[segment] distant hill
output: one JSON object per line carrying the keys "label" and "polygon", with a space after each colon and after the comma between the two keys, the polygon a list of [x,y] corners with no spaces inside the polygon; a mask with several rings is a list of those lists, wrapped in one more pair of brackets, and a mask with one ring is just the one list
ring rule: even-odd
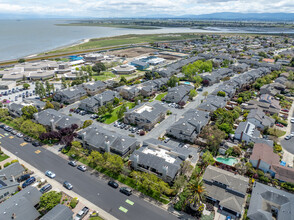
{"label": "distant hill", "polygon": [[294,13],[239,13],[227,12],[224,12],[220,13],[205,14],[199,15],[188,15],[178,16],[177,18],[193,19],[214,20],[240,20],[247,21],[245,20],[251,21],[255,20],[256,21],[294,21]]}

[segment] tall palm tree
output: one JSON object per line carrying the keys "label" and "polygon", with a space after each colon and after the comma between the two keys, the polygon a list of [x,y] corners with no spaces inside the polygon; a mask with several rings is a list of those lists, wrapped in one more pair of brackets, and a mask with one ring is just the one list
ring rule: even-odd
{"label": "tall palm tree", "polygon": [[201,177],[196,177],[196,178],[191,180],[187,187],[188,189],[189,194],[187,198],[187,202],[189,203],[191,208],[196,211],[198,210],[201,204],[201,202],[203,202],[205,198],[205,189],[203,185],[203,181]]}

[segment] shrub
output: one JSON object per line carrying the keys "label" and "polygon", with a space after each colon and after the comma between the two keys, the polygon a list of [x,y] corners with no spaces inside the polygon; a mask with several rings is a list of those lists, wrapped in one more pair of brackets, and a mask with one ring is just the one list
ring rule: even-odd
{"label": "shrub", "polygon": [[225,97],[226,95],[226,93],[222,91],[218,91],[217,96]]}
{"label": "shrub", "polygon": [[9,166],[9,165],[12,163],[8,162],[3,165],[4,167],[4,168]]}
{"label": "shrub", "polygon": [[75,208],[78,203],[78,199],[77,198],[73,198],[70,202],[70,206],[73,210]]}

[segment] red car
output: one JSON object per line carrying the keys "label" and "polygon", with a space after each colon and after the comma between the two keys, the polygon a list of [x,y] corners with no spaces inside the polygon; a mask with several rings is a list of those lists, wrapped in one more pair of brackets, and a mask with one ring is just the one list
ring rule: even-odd
{"label": "red car", "polygon": [[287,109],[282,109],[281,111],[285,112],[289,112],[289,110]]}
{"label": "red car", "polygon": [[282,124],[278,123],[275,125],[279,127],[284,127]]}

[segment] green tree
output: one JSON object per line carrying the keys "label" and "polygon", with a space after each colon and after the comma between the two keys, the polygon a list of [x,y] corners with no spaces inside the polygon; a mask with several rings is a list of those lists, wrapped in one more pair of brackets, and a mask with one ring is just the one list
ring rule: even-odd
{"label": "green tree", "polygon": [[35,106],[29,105],[27,106],[25,106],[21,109],[24,117],[27,119],[31,119],[33,118],[33,114],[38,112],[37,108]]}
{"label": "green tree", "polygon": [[127,83],[127,81],[125,77],[123,76],[121,76],[119,83],[121,85],[126,85]]}
{"label": "green tree", "polygon": [[188,191],[188,194],[187,201],[193,209],[198,210],[201,204],[205,199],[205,187],[204,189],[202,178],[198,177],[196,178],[192,178],[187,187]]}
{"label": "green tree", "polygon": [[83,129],[93,124],[93,121],[91,120],[85,120],[83,124]]}
{"label": "green tree", "polygon": [[89,155],[87,159],[91,167],[96,168],[97,166],[101,166],[100,167],[104,164],[105,160],[102,154],[97,151],[92,151],[90,155]]}
{"label": "green tree", "polygon": [[99,62],[95,64],[92,68],[93,71],[99,74],[101,72],[106,70],[106,69],[105,65],[101,62]]}
{"label": "green tree", "polygon": [[220,130],[217,126],[205,126],[202,130],[200,135],[201,137],[206,139],[207,141],[207,145],[210,151],[211,151],[215,154],[216,154],[220,145],[220,144],[227,136],[225,132]]}
{"label": "green tree", "polygon": [[150,71],[146,71],[145,74],[145,78],[148,80],[152,80],[153,76],[152,77],[152,72]]}
{"label": "green tree", "polygon": [[204,90],[203,95],[205,98],[206,99],[209,93],[207,92],[209,91],[205,91]]}
{"label": "green tree", "polygon": [[189,98],[192,99],[197,95],[197,93],[195,89],[191,89],[189,94]]}
{"label": "green tree", "polygon": [[55,207],[55,206],[59,204],[62,197],[62,196],[61,192],[51,191],[50,192],[43,194],[40,198],[40,204],[39,202],[40,208],[42,208],[44,210],[49,211]]}
{"label": "green tree", "polygon": [[30,84],[26,83],[25,84],[24,82],[23,87],[26,91],[30,86]]}
{"label": "green tree", "polygon": [[98,115],[105,115],[107,112],[107,108],[104,106],[102,106],[98,108]]}
{"label": "green tree", "polygon": [[47,99],[46,104],[44,108],[46,109],[50,109],[48,108],[53,109],[54,109],[54,105],[49,101]]}
{"label": "green tree", "polygon": [[47,94],[50,94],[52,87],[49,82],[48,79],[45,83],[46,89],[45,90]]}
{"label": "green tree", "polygon": [[30,120],[25,120],[22,124],[20,128],[20,130],[24,133],[29,135],[35,138],[39,138],[39,135],[46,132],[46,130],[44,126],[40,124],[35,123]]}
{"label": "green tree", "polygon": [[123,159],[119,156],[115,154],[105,153],[104,154],[105,162],[104,167],[107,169],[112,171],[116,173],[120,173],[122,170],[124,166]]}
{"label": "green tree", "polygon": [[115,106],[119,104],[120,101],[119,98],[115,97],[113,101],[113,105]]}
{"label": "green tree", "polygon": [[124,103],[117,112],[117,115],[119,119],[123,117],[124,113],[125,111],[126,113],[127,108],[126,110],[126,106]]}
{"label": "green tree", "polygon": [[106,105],[107,110],[110,114],[111,113],[113,112],[113,104],[110,102],[109,101]]}
{"label": "green tree", "polygon": [[23,58],[22,58],[18,60],[18,63],[23,63],[27,61]]}
{"label": "green tree", "polygon": [[0,109],[0,118],[1,120],[5,120],[9,115],[9,113],[8,109],[4,108],[5,109]]}
{"label": "green tree", "polygon": [[225,97],[226,95],[227,94],[223,91],[218,91],[217,96]]}
{"label": "green tree", "polygon": [[179,80],[176,76],[172,76],[172,78],[171,76],[167,83],[168,86],[171,87],[175,87],[179,81]]}
{"label": "green tree", "polygon": [[204,162],[205,167],[209,165],[213,165],[215,162],[215,161],[212,154],[208,151],[207,150],[204,154],[203,152],[202,159],[203,164]]}

